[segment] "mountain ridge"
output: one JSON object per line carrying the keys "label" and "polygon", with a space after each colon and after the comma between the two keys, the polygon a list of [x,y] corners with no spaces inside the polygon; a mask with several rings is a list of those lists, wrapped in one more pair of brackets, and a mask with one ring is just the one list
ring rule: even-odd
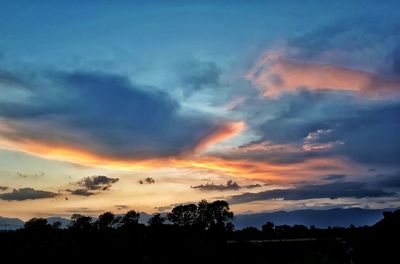
{"label": "mountain ridge", "polygon": [[[357,226],[372,225],[383,218],[383,212],[388,211],[393,211],[397,208],[377,209],[349,208],[333,208],[331,209],[302,209],[290,211],[283,211],[265,212],[235,215],[233,222],[236,229],[242,229],[250,226],[259,228],[268,221],[272,222],[276,225],[294,225],[296,224],[308,226],[314,226],[324,228],[331,226],[347,227],[351,225]],[[22,228],[25,222],[21,219],[4,217],[0,216],[0,231]],[[50,224],[57,222],[61,222],[61,227],[66,228],[70,222],[70,220],[66,218],[58,216],[54,216],[46,218]],[[140,212],[141,217],[139,222],[145,224],[152,215],[144,212]]]}

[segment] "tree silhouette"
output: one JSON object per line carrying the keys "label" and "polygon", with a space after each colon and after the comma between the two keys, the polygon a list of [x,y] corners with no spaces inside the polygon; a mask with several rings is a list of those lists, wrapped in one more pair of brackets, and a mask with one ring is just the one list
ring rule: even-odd
{"label": "tree silhouette", "polygon": [[79,214],[73,214],[71,217],[71,221],[70,228],[76,230],[88,231],[93,229],[92,221],[92,217]]}
{"label": "tree silhouette", "polygon": [[176,206],[167,216],[168,220],[177,226],[189,226],[194,227],[200,230],[220,230],[222,231],[233,230],[233,226],[229,223],[233,217],[233,213],[229,211],[229,204],[225,201],[219,200],[209,203],[205,200],[201,200],[198,205],[193,204],[183,205]]}
{"label": "tree silhouette", "polygon": [[126,228],[128,227],[132,227],[138,225],[139,220],[140,216],[140,214],[134,210],[130,210],[124,215],[120,221],[121,228],[122,227]]}
{"label": "tree silhouette", "polygon": [[112,228],[113,224],[114,224],[115,216],[113,213],[110,212],[106,212],[102,214],[98,217],[98,219],[96,223],[100,231],[101,230],[105,230],[111,228]]}
{"label": "tree silhouette", "polygon": [[164,224],[166,220],[166,218],[161,216],[161,214],[157,213],[158,214],[154,214],[148,221],[149,226],[154,227],[159,227],[163,225],[164,225]]}
{"label": "tree silhouette", "polygon": [[63,224],[59,221],[55,221],[55,222],[51,224],[51,227],[54,229],[60,229],[62,225]]}
{"label": "tree silhouette", "polygon": [[230,224],[228,227],[228,225],[234,216],[232,212],[230,212],[229,204],[225,201],[221,200],[217,200],[212,203],[208,204],[208,213],[210,216],[210,224],[209,229],[217,229],[223,231],[227,231],[227,227],[231,228]]}
{"label": "tree silhouette", "polygon": [[194,204],[188,204],[186,205],[179,205],[172,209],[171,213],[168,214],[167,217],[170,222],[177,226],[183,227],[194,226],[197,222],[198,218],[197,217],[198,213],[197,210],[197,206]]}
{"label": "tree silhouette", "polygon": [[42,218],[33,218],[29,220],[24,224],[24,226],[25,230],[32,231],[41,231],[50,229],[51,227],[46,219]]}
{"label": "tree silhouette", "polygon": [[263,224],[261,228],[262,230],[262,231],[267,238],[270,238],[275,236],[275,232],[274,227],[275,227],[274,223],[273,223],[269,221],[267,221],[264,225]]}

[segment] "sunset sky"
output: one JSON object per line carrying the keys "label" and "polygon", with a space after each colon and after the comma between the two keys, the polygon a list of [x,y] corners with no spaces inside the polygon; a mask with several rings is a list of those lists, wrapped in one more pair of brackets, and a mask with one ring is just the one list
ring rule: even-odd
{"label": "sunset sky", "polygon": [[151,213],[168,211],[177,204],[207,200],[226,199],[235,213],[244,213],[305,208],[325,209],[338,207],[395,208],[400,206],[400,19],[399,1],[74,1],[0,1],[0,216],[28,219],[35,216],[69,216],[73,213],[97,215],[105,211],[123,213],[130,209]]}

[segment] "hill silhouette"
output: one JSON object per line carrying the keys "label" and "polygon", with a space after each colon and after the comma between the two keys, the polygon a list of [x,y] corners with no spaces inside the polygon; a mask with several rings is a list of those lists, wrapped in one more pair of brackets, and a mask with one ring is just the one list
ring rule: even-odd
{"label": "hill silhouette", "polygon": [[389,258],[396,259],[397,247],[396,241],[400,234],[400,210],[384,213],[382,219],[372,226],[360,226],[319,228],[314,226],[308,227],[304,225],[280,225],[267,221],[260,228],[252,227],[236,230],[232,222],[234,217],[226,201],[207,202],[203,200],[196,204],[179,205],[166,215],[156,214],[151,216],[145,225],[139,222],[141,215],[133,209],[122,215],[115,215],[110,212],[105,212],[96,218],[74,213],[67,228],[62,230],[62,223],[53,219],[34,218],[27,221],[21,229],[0,233],[0,248],[8,254],[4,257],[12,256],[13,261],[53,261],[61,258],[65,261],[111,262],[124,261],[131,263],[297,263],[384,263]]}

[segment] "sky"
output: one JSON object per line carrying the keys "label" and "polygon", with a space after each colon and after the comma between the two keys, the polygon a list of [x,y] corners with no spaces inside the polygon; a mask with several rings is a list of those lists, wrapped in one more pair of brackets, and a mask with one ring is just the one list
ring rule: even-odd
{"label": "sky", "polygon": [[0,215],[25,219],[58,215],[67,217],[74,213],[97,215],[105,211],[120,213],[133,209],[149,213],[167,212],[177,204],[225,199],[236,214],[279,210],[345,208],[398,208],[400,204],[400,51],[400,18],[398,1],[124,1],[8,1],[0,0]]}

